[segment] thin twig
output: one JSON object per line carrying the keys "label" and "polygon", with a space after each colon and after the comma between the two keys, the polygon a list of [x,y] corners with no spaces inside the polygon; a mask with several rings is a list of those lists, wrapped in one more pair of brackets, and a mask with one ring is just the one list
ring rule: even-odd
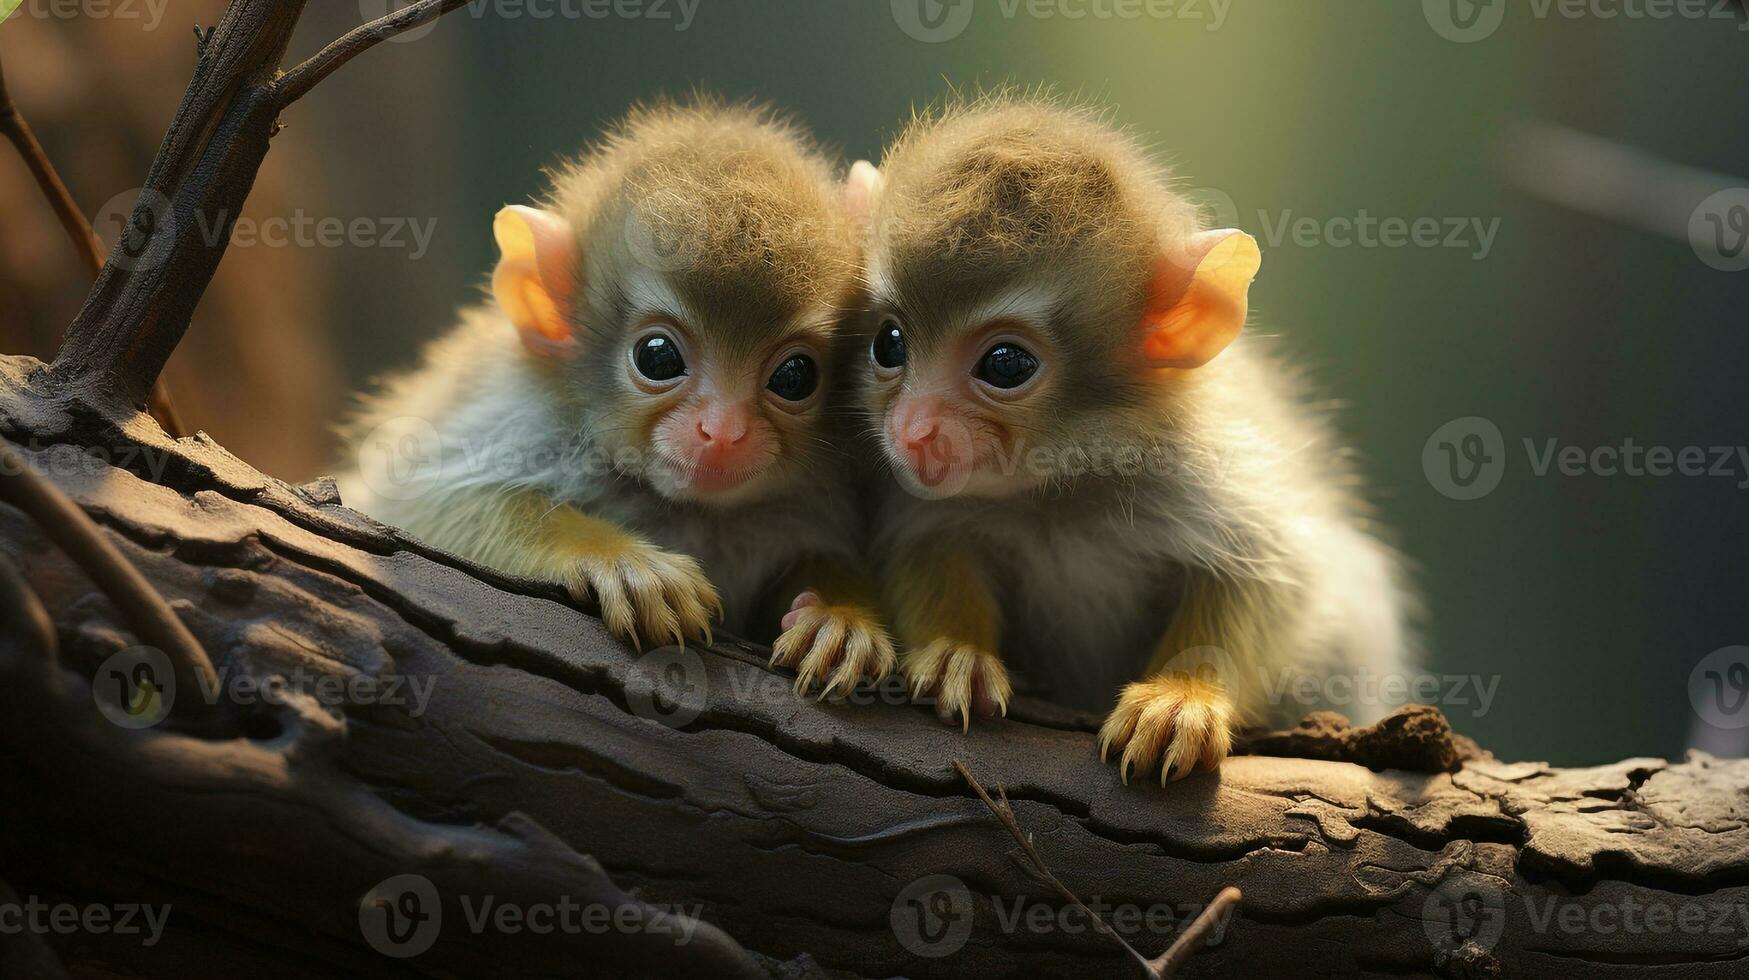
{"label": "thin twig", "polygon": [[76,206],[70,193],[49,160],[45,151],[11,98],[5,83],[4,70],[0,67],[0,127],[22,157],[93,277],[100,271],[105,260],[103,246],[90,224]]}
{"label": "thin twig", "polygon": [[1112,929],[1051,872],[1032,844],[1030,837],[1021,830],[1003,791],[1003,800],[1000,807],[960,760],[954,760],[954,766],[986,805],[1019,844],[1032,866],[1031,870],[1036,877],[1053,887],[1066,900],[1085,914],[1098,932],[1119,944],[1143,969],[1152,980],[1161,980],[1161,976],[1144,956],[1120,935]]}
{"label": "thin twig", "polygon": [[320,82],[354,57],[388,38],[424,24],[463,5],[468,0],[420,0],[414,4],[360,26],[331,43],[307,60],[281,75],[277,83],[280,106],[289,106],[305,95]]}
{"label": "thin twig", "polygon": [[216,670],[199,642],[161,596],[122,553],[102,533],[92,519],[61,490],[33,471],[22,453],[5,440],[0,440],[0,500],[24,512],[118,607],[141,640],[161,650],[172,662],[180,689],[186,692],[176,703],[188,706],[193,714],[210,715],[215,707],[203,694],[218,691]]}
{"label": "thin twig", "polygon": [[[105,249],[94,229],[81,211],[32,130],[13,101],[6,86],[3,65],[0,65],[0,127],[24,160],[93,278],[99,274],[106,260]],[[148,400],[149,411],[169,435],[178,438],[188,434],[174,408],[165,382],[160,378],[155,381]]]}
{"label": "thin twig", "polygon": [[1185,928],[1167,950],[1150,962],[1158,977],[1169,978],[1175,976],[1184,961],[1203,947],[1215,926],[1233,910],[1242,899],[1242,893],[1237,887],[1227,886],[1217,894],[1190,925]]}
{"label": "thin twig", "polygon": [[1004,788],[999,786],[1000,804],[995,801],[961,761],[955,760],[953,765],[982,801],[1020,846],[1035,877],[1054,888],[1064,899],[1083,912],[1097,931],[1120,945],[1136,962],[1150,980],[1171,980],[1184,960],[1203,946],[1212,928],[1241,897],[1239,889],[1230,886],[1222,890],[1166,951],[1150,961],[1081,901],[1079,897],[1052,873],[1015,817]]}

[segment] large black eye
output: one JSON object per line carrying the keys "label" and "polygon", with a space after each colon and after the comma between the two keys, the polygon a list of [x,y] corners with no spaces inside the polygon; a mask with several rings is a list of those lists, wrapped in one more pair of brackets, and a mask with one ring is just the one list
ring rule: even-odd
{"label": "large black eye", "polygon": [[889,318],[882,322],[873,342],[872,355],[876,363],[883,368],[894,369],[901,367],[906,363],[906,347],[904,338],[898,322]]}
{"label": "large black eye", "polygon": [[785,400],[794,402],[804,400],[818,388],[818,369],[814,360],[806,354],[795,354],[787,359],[774,370],[768,382],[767,388]]}
{"label": "large black eye", "polygon": [[1026,349],[1011,343],[999,343],[987,352],[977,366],[976,377],[999,389],[1012,389],[1023,385],[1037,372],[1039,364],[1036,358]]}
{"label": "large black eye", "polygon": [[686,373],[686,366],[678,346],[672,338],[661,334],[654,334],[640,340],[634,350],[634,363],[640,373],[649,380],[661,382],[673,379]]}

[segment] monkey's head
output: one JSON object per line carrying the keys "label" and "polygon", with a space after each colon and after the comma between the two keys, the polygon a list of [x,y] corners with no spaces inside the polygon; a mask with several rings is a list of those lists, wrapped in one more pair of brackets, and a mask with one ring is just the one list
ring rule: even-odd
{"label": "monkey's head", "polygon": [[856,244],[831,167],[790,124],[764,110],[701,100],[638,109],[601,145],[579,161],[555,171],[552,195],[539,207],[506,207],[494,222],[502,257],[493,278],[494,298],[519,331],[526,349],[555,379],[575,439],[611,454],[617,469],[633,473],[668,498],[726,505],[745,503],[808,478],[831,449],[823,434],[836,328],[858,292]]}
{"label": "monkey's head", "polygon": [[998,497],[1023,492],[1062,476],[1067,458],[1139,449],[1160,433],[1170,398],[1237,336],[1246,315],[1248,286],[1261,263],[1255,240],[1235,230],[1199,231],[1196,209],[1170,190],[1163,174],[1134,143],[1087,111],[999,95],[916,120],[885,154],[879,171],[862,162],[852,169],[849,198],[865,226],[871,330],[863,400],[882,446],[902,482],[920,493]]}

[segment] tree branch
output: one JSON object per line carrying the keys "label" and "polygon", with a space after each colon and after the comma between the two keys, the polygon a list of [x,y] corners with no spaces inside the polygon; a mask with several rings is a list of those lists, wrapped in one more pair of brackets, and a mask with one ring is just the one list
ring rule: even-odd
{"label": "tree branch", "polygon": [[25,162],[80,256],[94,277],[100,271],[105,260],[103,245],[73,200],[70,192],[50,162],[44,149],[12,100],[6,85],[3,64],[0,64],[0,127]]}
{"label": "tree branch", "polygon": [[316,85],[353,58],[386,39],[429,22],[463,5],[468,0],[421,0],[415,4],[360,26],[325,47],[315,55],[282,75],[277,85],[282,108],[288,106],[304,96]]}
{"label": "tree branch", "polygon": [[[31,171],[41,191],[55,212],[68,236],[94,278],[100,274],[107,257],[103,244],[74,201],[71,194],[11,97],[6,85],[3,65],[0,65],[0,128],[12,143]],[[173,404],[167,387],[161,377],[154,382],[148,405],[150,413],[171,436],[179,438],[189,434]]]}

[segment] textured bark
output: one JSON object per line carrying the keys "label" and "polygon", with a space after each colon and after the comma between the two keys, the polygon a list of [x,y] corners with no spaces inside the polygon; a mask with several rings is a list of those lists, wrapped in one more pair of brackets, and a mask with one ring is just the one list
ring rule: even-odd
{"label": "textured bark", "polygon": [[[0,554],[22,571],[29,593],[0,581],[0,763],[7,787],[0,878],[18,894],[173,904],[165,941],[150,949],[121,937],[47,937],[72,974],[225,975],[803,975],[822,969],[853,976],[1135,976],[1136,964],[1087,929],[1009,927],[1016,899],[1055,912],[1063,902],[1022,868],[1017,847],[951,767],[957,757],[992,791],[1000,784],[1051,870],[1084,900],[1186,909],[1236,884],[1244,903],[1213,946],[1189,960],[1186,976],[1742,977],[1749,968],[1749,761],[1639,759],[1573,771],[1475,756],[1461,764],[1435,715],[1410,711],[1389,731],[1343,732],[1327,718],[1251,745],[1324,758],[1233,757],[1217,775],[1125,787],[1096,758],[1090,720],[1029,703],[965,736],[937,724],[927,709],[895,703],[821,704],[798,698],[751,644],[634,654],[553,588],[484,571],[346,511],[325,487],[295,488],[261,475],[202,437],[172,443],[144,416],[109,415],[46,383],[35,361],[0,360],[0,429],[84,507],[172,604],[226,676],[409,677],[432,685],[429,705],[321,704],[313,697],[226,711],[235,735],[197,734],[175,720],[137,732],[107,722],[92,701],[96,666],[134,641],[116,609],[22,514],[0,506]],[[469,931],[461,896],[699,907],[709,926],[683,945],[652,931],[542,936]],[[359,902],[381,880],[405,873],[429,877],[443,901],[443,929],[428,953],[391,961],[365,945]],[[965,901],[971,927],[957,948],[905,945],[915,882],[935,876]],[[1621,911],[1669,909],[1666,929],[1627,929]],[[1169,927],[1126,932],[1149,957],[1171,942]],[[1373,770],[1342,758],[1456,771]]]}

